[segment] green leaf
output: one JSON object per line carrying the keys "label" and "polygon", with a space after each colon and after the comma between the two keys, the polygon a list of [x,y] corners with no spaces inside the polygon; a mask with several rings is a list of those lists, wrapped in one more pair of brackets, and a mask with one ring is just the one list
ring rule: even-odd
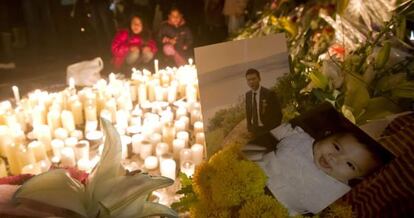
{"label": "green leaf", "polygon": [[380,69],[384,67],[388,61],[390,54],[391,48],[391,44],[389,41],[385,41],[383,46],[379,51],[376,57],[375,62],[375,69]]}
{"label": "green leaf", "polygon": [[137,199],[141,198],[144,196],[146,197],[151,191],[161,188],[166,187],[174,183],[174,181],[168,178],[164,177],[153,177],[143,174],[137,174],[133,176],[123,176],[121,180],[116,183],[116,186],[111,187],[111,191],[109,195],[102,199],[101,204],[105,206],[110,211],[111,215],[119,210],[121,210],[126,207]]}
{"label": "green leaf", "polygon": [[405,81],[407,76],[406,73],[396,73],[398,74],[394,74],[387,76],[385,76],[380,79],[376,85],[376,90],[381,91],[379,92],[384,92],[388,91],[397,86]]}
{"label": "green leaf", "polygon": [[156,203],[148,202],[147,201],[144,205],[143,211],[135,216],[139,218],[143,217],[156,216],[160,216],[174,218],[178,217],[178,214],[172,209],[164,205]]}
{"label": "green leaf", "polygon": [[56,169],[38,175],[32,178],[22,185],[16,192],[13,197],[13,201],[18,201],[22,199],[27,199],[39,202],[45,204],[69,210],[75,212],[87,218],[87,214],[85,206],[85,194],[83,185],[73,178],[63,169]]}
{"label": "green leaf", "polygon": [[391,90],[392,95],[393,97],[408,98],[414,99],[414,81],[406,81]]}
{"label": "green leaf", "polygon": [[400,40],[404,40],[406,36],[406,26],[407,28],[406,21],[406,17],[404,16],[402,16],[399,21],[398,25],[396,29],[396,35]]}
{"label": "green leaf", "polygon": [[96,197],[105,195],[100,192],[106,192],[114,187],[107,185],[102,181],[108,181],[115,178],[123,173],[122,168],[120,164],[121,160],[121,142],[120,137],[117,131],[110,122],[102,118],[101,120],[105,134],[105,140],[104,147],[100,162],[96,166],[91,173],[89,182],[87,185],[87,190],[89,198],[90,198],[88,208],[88,216],[95,217],[99,211],[99,206],[98,202],[102,199]]}
{"label": "green leaf", "polygon": [[349,3],[349,0],[337,0],[337,13],[341,15],[343,15]]}
{"label": "green leaf", "polygon": [[179,175],[180,182],[183,187],[188,186],[192,186],[192,179],[189,177],[184,173],[180,172]]}
{"label": "green leaf", "polygon": [[312,71],[309,76],[310,79],[312,84],[313,88],[319,88],[323,90],[325,90],[329,85],[329,81],[327,77],[325,75],[318,71]]}
{"label": "green leaf", "polygon": [[360,117],[359,117],[357,122],[358,124],[362,124],[370,120],[374,120],[383,118],[389,115],[398,113],[400,110],[399,106],[395,104],[395,103],[384,97],[377,97],[369,100],[368,103],[367,107],[365,109],[365,113]]}

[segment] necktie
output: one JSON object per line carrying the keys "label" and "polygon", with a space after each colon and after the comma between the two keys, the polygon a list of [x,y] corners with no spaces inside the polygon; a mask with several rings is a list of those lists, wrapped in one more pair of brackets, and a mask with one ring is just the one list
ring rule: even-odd
{"label": "necktie", "polygon": [[257,107],[256,94],[258,93],[254,92],[253,95],[252,113],[252,116],[253,126],[257,127],[258,125],[258,118]]}

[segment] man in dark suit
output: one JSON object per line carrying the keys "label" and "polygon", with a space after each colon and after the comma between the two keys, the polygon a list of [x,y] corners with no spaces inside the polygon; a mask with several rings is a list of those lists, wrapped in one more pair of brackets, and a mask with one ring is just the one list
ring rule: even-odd
{"label": "man in dark suit", "polygon": [[245,97],[246,106],[246,110],[247,128],[249,132],[256,136],[266,132],[276,127],[281,124],[282,114],[280,104],[274,92],[260,85],[260,80],[261,80],[259,71],[252,69],[248,69],[245,75],[247,83],[251,90],[247,92]]}

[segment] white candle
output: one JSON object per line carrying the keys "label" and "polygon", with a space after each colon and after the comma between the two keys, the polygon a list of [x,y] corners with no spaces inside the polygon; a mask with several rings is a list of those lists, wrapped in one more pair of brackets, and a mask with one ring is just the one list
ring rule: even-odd
{"label": "white candle", "polygon": [[144,140],[144,136],[141,134],[136,134],[132,136],[132,152],[136,154],[139,154],[140,152],[141,142]]}
{"label": "white candle", "polygon": [[185,121],[180,119],[180,120],[175,121],[174,128],[175,126],[175,131],[179,132],[180,131],[185,131],[186,129],[186,125]]}
{"label": "white candle", "polygon": [[46,117],[46,111],[43,105],[37,105],[33,108],[32,113],[32,126],[35,127],[39,125],[46,124],[46,120],[45,115]]}
{"label": "white candle", "polygon": [[71,111],[64,110],[61,114],[61,118],[62,126],[69,132],[75,130],[75,123],[73,115]]}
{"label": "white candle", "polygon": [[75,156],[77,160],[86,159],[84,160],[89,160],[89,142],[86,140],[82,140],[78,142],[74,147]]}
{"label": "white candle", "polygon": [[75,100],[71,102],[70,107],[74,117],[75,123],[76,125],[80,125],[84,123],[83,112],[83,107],[82,103],[78,100]]}
{"label": "white candle", "polygon": [[200,132],[196,134],[196,144],[199,144],[204,145],[205,143],[205,134],[202,132]]}
{"label": "white candle", "polygon": [[24,166],[30,164],[35,164],[36,162],[36,160],[33,152],[31,151],[33,150],[29,150],[24,147],[20,147],[18,150],[18,154],[17,156],[19,164],[19,166]]}
{"label": "white candle", "polygon": [[147,157],[152,155],[153,153],[153,146],[150,142],[146,141],[142,141],[141,143],[140,150],[140,156],[142,160],[146,160],[144,159],[147,158]]}
{"label": "white candle", "polygon": [[204,131],[203,127],[203,123],[200,121],[196,121],[194,124],[194,132],[195,134],[199,133],[203,133]]}
{"label": "white candle", "polygon": [[86,121],[85,128],[85,134],[87,134],[89,132],[96,131],[98,126],[98,121]]}
{"label": "white candle", "polygon": [[6,177],[8,175],[6,167],[6,165],[3,159],[0,158],[0,178]]}
{"label": "white candle", "polygon": [[195,87],[193,87],[195,86],[191,84],[186,86],[186,99],[188,103],[192,103],[197,101],[197,91]]}
{"label": "white candle", "polygon": [[103,133],[100,131],[92,131],[87,133],[86,133],[85,137],[90,143],[90,148],[93,149],[99,146],[102,142],[103,137]]}
{"label": "white candle", "polygon": [[21,171],[22,174],[29,174],[36,175],[41,173],[41,170],[39,166],[35,164],[28,164],[30,165],[23,166],[22,170]]}
{"label": "white candle", "polygon": [[147,89],[146,84],[142,83],[138,85],[138,97],[139,103],[140,105],[144,104],[147,100]]}
{"label": "white candle", "polygon": [[97,110],[96,105],[87,105],[85,108],[85,119],[88,121],[97,121]]}
{"label": "white candle", "polygon": [[116,101],[112,98],[105,103],[105,108],[109,111],[111,115],[111,119],[108,119],[113,122],[116,120],[116,116],[117,106]]}
{"label": "white candle", "polygon": [[186,116],[182,116],[181,115],[180,120],[184,122],[185,126],[185,130],[188,130],[190,125],[190,118]]}
{"label": "white candle", "polygon": [[162,176],[170,178],[174,180],[176,179],[176,162],[174,160],[170,159],[165,159],[167,160],[162,160],[160,164],[160,171]]}
{"label": "white candle", "polygon": [[86,172],[90,172],[91,168],[92,170],[92,165],[91,161],[88,160],[90,159],[79,159],[77,163],[77,167],[78,169]]}
{"label": "white candle", "polygon": [[182,139],[176,139],[174,140],[173,141],[173,153],[174,159],[178,160],[179,158],[180,153],[181,149],[185,148],[185,141]]}
{"label": "white candle", "polygon": [[29,143],[28,148],[34,154],[36,161],[40,161],[46,159],[47,159],[47,154],[43,144],[41,142],[37,141],[31,141],[33,142]]}
{"label": "white candle", "polygon": [[61,165],[65,167],[75,167],[76,165],[75,156],[73,148],[69,147],[66,147],[61,150]]}
{"label": "white candle", "polygon": [[46,151],[50,151],[52,148],[51,146],[52,136],[50,127],[47,125],[40,125],[35,128],[37,138],[45,147]]}
{"label": "white candle", "polygon": [[182,163],[186,161],[192,161],[192,150],[189,148],[183,148],[180,152],[180,163]]}
{"label": "white candle", "polygon": [[70,147],[74,148],[78,143],[78,139],[75,137],[70,137],[64,140],[64,142],[66,147]]}
{"label": "white candle", "polygon": [[75,87],[75,82],[74,78],[70,77],[69,80],[69,87],[70,89],[74,89]]}
{"label": "white candle", "polygon": [[10,137],[11,133],[11,132],[8,126],[4,125],[0,125],[0,156],[5,156],[5,151],[6,147],[14,142],[12,137]]}
{"label": "white candle", "polygon": [[48,112],[47,117],[47,121],[48,125],[51,129],[53,131],[58,128],[61,127],[60,115],[60,111],[55,109],[52,109]]}
{"label": "white candle", "polygon": [[128,112],[124,110],[120,110],[116,112],[116,122],[117,128],[126,129],[128,126]]}
{"label": "white candle", "polygon": [[169,153],[170,149],[170,146],[166,143],[160,142],[162,143],[158,143],[156,147],[155,152],[156,156],[159,157],[165,154]]}
{"label": "white candle", "polygon": [[154,66],[155,74],[158,74],[159,66],[158,60],[156,58],[154,61]]}
{"label": "white candle", "polygon": [[149,170],[155,170],[158,166],[158,158],[154,156],[149,156],[145,158],[144,164],[145,168]]}
{"label": "white candle", "polygon": [[162,138],[161,134],[157,133],[153,133],[150,137],[150,142],[151,142],[153,146],[155,146],[159,143],[161,142]]}
{"label": "white candle", "polygon": [[121,135],[121,142],[122,148],[121,153],[122,159],[126,159],[128,156],[128,147],[131,143],[132,142],[132,138],[128,136],[124,135]]}
{"label": "white candle", "polygon": [[196,121],[200,121],[202,120],[201,117],[201,112],[198,110],[193,110],[191,113],[191,123],[193,126]]}
{"label": "white candle", "polygon": [[49,170],[51,166],[51,162],[48,160],[41,160],[43,161],[39,161],[39,162],[35,164],[38,165],[41,171],[41,172],[45,172]]}
{"label": "white candle", "polygon": [[141,132],[141,126],[139,125],[132,125],[134,126],[130,126],[126,129],[128,130],[126,131],[128,135],[132,136]]}
{"label": "white candle", "polygon": [[100,117],[105,119],[112,123],[113,122],[112,118],[112,114],[109,110],[105,109],[102,109],[100,113]]}
{"label": "white candle", "polygon": [[187,177],[189,177],[193,176],[193,175],[195,171],[195,164],[191,161],[186,161],[182,163],[180,168],[181,172],[187,175]]}
{"label": "white candle", "polygon": [[64,141],[60,139],[55,139],[51,142],[53,153],[54,156],[60,158],[61,156],[61,151],[64,147]]}
{"label": "white candle", "polygon": [[67,130],[63,128],[57,128],[56,130],[55,128],[54,134],[54,138],[58,139],[65,140],[68,136],[69,135]]}
{"label": "white candle", "polygon": [[203,156],[204,146],[200,144],[195,144],[191,147],[192,153],[193,163],[194,161],[195,165],[199,165],[203,160]]}
{"label": "white candle", "polygon": [[71,132],[70,135],[72,137],[74,137],[78,139],[79,140],[83,139],[83,132],[80,130],[75,130]]}
{"label": "white candle", "polygon": [[178,107],[176,111],[176,115],[177,119],[178,119],[183,116],[187,116],[187,109],[184,107]]}
{"label": "white candle", "polygon": [[12,88],[14,96],[16,103],[16,104],[20,102],[20,97],[19,90],[17,86],[12,86]]}
{"label": "white candle", "polygon": [[168,144],[168,145],[172,145],[172,143],[175,137],[176,131],[175,132],[175,127],[172,126],[171,123],[168,123],[163,127],[162,132],[162,141]]}
{"label": "white candle", "polygon": [[186,147],[190,146],[189,145],[189,133],[186,131],[180,131],[178,132],[177,133],[177,139],[180,139],[184,141],[185,148]]}
{"label": "white candle", "polygon": [[19,146],[17,146],[14,144],[10,144],[6,146],[5,147],[5,155],[8,161],[10,171],[12,175],[16,175],[20,174],[21,167],[19,164],[18,157],[17,159],[18,155]]}

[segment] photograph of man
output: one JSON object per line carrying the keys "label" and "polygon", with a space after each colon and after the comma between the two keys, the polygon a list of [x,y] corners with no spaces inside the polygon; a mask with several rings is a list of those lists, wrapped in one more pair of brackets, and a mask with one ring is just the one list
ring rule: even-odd
{"label": "photograph of man", "polygon": [[261,78],[258,70],[251,68],[246,71],[245,76],[248,86],[252,89],[245,93],[246,110],[247,128],[249,132],[256,136],[266,132],[281,124],[282,114],[280,104],[274,92],[260,85]]}

